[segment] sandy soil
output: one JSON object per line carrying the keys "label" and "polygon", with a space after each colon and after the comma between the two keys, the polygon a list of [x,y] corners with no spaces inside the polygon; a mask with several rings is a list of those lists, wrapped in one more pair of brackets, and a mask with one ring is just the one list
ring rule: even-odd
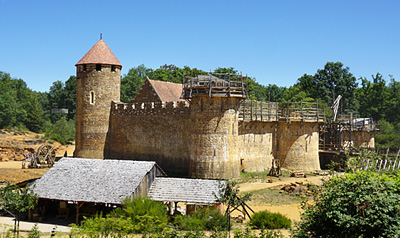
{"label": "sandy soil", "polygon": [[[43,138],[42,140],[43,135],[30,132],[22,135],[14,132],[9,132],[1,129],[0,134],[0,183],[7,183],[5,182],[15,183],[34,178],[38,178],[48,171],[48,168],[38,169],[22,169],[22,160],[24,159],[24,155],[29,151],[36,151],[39,146],[46,142]],[[63,146],[58,143],[53,143],[51,144],[56,151],[56,157],[63,157],[67,151],[67,156],[72,156],[75,148],[74,145]]]}

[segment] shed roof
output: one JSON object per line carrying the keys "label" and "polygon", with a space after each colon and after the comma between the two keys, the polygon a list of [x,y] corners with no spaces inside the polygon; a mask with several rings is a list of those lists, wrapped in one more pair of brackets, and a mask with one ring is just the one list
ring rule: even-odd
{"label": "shed roof", "polygon": [[226,184],[226,181],[217,180],[199,179],[172,178],[164,177],[160,177],[155,179],[151,187],[150,186],[149,197],[153,200],[158,201],[162,201],[195,203],[212,204],[216,203],[216,196],[218,195],[222,185]]}
{"label": "shed roof", "polygon": [[40,198],[78,202],[104,203],[111,204],[121,204],[125,198],[132,195],[135,189],[140,183],[144,177],[156,164],[155,162],[122,160],[105,160],[93,159],[71,158],[62,158],[45,174],[40,179],[36,181],[33,190]]}
{"label": "shed roof", "polygon": [[160,81],[152,80],[149,79],[150,82],[160,98],[162,102],[181,101],[185,101],[181,98],[182,92],[182,85],[183,84]]}
{"label": "shed roof", "polygon": [[101,64],[122,66],[122,65],[107,45],[103,40],[99,40],[82,58],[76,65],[89,64]]}

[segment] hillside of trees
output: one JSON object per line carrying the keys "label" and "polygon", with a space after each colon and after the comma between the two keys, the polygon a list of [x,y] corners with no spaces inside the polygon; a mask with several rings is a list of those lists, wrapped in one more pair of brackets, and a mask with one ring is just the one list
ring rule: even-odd
{"label": "hillside of trees", "polygon": [[[364,77],[356,78],[350,71],[349,67],[345,67],[341,62],[328,62],[313,75],[305,74],[299,77],[294,85],[289,87],[280,87],[274,84],[262,85],[257,82],[255,78],[249,77],[246,82],[247,86],[248,97],[252,99],[283,102],[318,101],[319,105],[329,111],[333,102],[338,95],[342,95],[342,101],[340,102],[339,113],[346,114],[352,113],[362,118],[371,118],[380,125],[380,130],[376,136],[377,147],[400,147],[400,113],[395,113],[400,111],[400,84],[390,75],[386,78],[378,73],[370,78]],[[23,79],[14,78],[9,74],[0,70],[0,129],[13,128],[24,128],[31,131],[45,133],[47,138],[59,141],[64,144],[72,142],[74,138],[76,94],[76,76],[70,76],[65,82],[55,81],[50,87],[48,92],[37,92],[30,89]],[[121,101],[128,102],[133,98],[146,77],[154,80],[167,81],[178,83],[182,83],[183,75],[189,75],[208,74],[202,70],[186,66],[182,68],[172,65],[164,65],[157,69],[146,68],[143,64],[131,69],[121,77]],[[213,73],[239,73],[235,68],[216,68]],[[68,109],[68,113],[55,111],[51,109]]]}

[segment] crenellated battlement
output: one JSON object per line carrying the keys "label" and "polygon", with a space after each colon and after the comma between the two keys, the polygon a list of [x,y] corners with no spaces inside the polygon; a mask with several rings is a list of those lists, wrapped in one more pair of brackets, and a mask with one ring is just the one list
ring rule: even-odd
{"label": "crenellated battlement", "polygon": [[155,115],[178,114],[188,114],[190,111],[190,106],[189,102],[185,101],[171,102],[162,102],[140,103],[122,103],[113,101],[111,108],[111,115]]}

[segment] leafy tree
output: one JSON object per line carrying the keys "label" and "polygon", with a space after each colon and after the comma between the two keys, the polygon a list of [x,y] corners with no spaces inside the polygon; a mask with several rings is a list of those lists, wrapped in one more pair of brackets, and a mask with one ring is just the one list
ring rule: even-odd
{"label": "leafy tree", "polygon": [[166,81],[176,83],[182,83],[183,81],[183,72],[180,68],[175,66],[176,65],[170,65],[164,64],[166,65],[160,66],[160,68],[150,72],[149,77],[150,79],[155,80],[162,81]]}
{"label": "leafy tree", "polygon": [[76,107],[76,76],[70,76],[68,80],[65,83],[64,89],[65,91],[65,95],[64,108],[68,109],[68,113],[67,118],[68,120],[75,119]]}
{"label": "leafy tree", "polygon": [[73,120],[67,120],[65,115],[53,124],[50,122],[46,122],[45,125],[46,130],[45,131],[45,136],[47,139],[51,139],[59,142],[64,145],[67,144],[71,143],[75,138],[75,121]]}
{"label": "leafy tree", "polygon": [[357,104],[355,100],[355,91],[358,85],[354,76],[350,72],[348,67],[344,67],[341,62],[327,62],[324,69],[319,69],[315,75],[311,77],[310,75],[304,75],[298,79],[298,84],[307,94],[307,96],[316,99],[322,100],[329,105],[331,105],[338,95],[342,95],[341,106],[341,112],[346,113],[355,112]]}
{"label": "leafy tree", "polygon": [[25,122],[26,127],[31,131],[36,132],[36,133],[40,132],[43,126],[45,121],[43,117],[43,113],[42,106],[38,98],[38,94],[32,91],[29,91],[27,96],[28,100],[27,99],[26,106],[27,116]]}
{"label": "leafy tree", "polygon": [[400,123],[400,114],[395,112],[399,112],[400,108],[400,82],[398,82],[393,78],[390,75],[390,81],[388,89],[389,95],[389,96],[386,103],[387,107],[387,112],[385,116],[385,119],[390,122],[395,123]]}
{"label": "leafy tree", "polygon": [[7,212],[15,218],[14,229],[14,235],[19,229],[20,213],[25,212],[29,210],[34,208],[38,201],[38,197],[33,193],[29,187],[22,188],[22,189],[15,185],[12,185],[8,183],[6,187],[0,189],[0,208]]}
{"label": "leafy tree", "polygon": [[385,175],[380,175],[375,173],[362,171],[334,177],[329,180],[324,182],[322,190],[316,197],[313,204],[303,204],[304,211],[301,215],[301,220],[296,226],[294,237],[399,237],[400,233],[400,205],[399,180],[395,180]]}
{"label": "leafy tree", "polygon": [[300,101],[306,102],[310,102],[314,101],[314,99],[307,96],[306,92],[301,90],[301,88],[299,85],[295,85],[285,89],[282,95],[282,101],[291,102],[302,102]]}
{"label": "leafy tree", "polygon": [[361,87],[356,90],[356,96],[358,100],[359,104],[359,111],[361,117],[372,117],[376,121],[380,120],[384,118],[387,111],[389,100],[390,94],[389,96],[389,91],[386,85],[386,81],[383,78],[381,74],[377,73],[375,77],[372,75],[373,83],[365,78],[360,78],[362,83],[361,82]]}
{"label": "leafy tree", "polygon": [[147,68],[142,64],[135,68],[131,68],[128,72],[128,73],[123,76],[121,80],[121,101],[127,103],[131,101],[134,97],[142,84],[144,80],[152,71],[152,69]]}

